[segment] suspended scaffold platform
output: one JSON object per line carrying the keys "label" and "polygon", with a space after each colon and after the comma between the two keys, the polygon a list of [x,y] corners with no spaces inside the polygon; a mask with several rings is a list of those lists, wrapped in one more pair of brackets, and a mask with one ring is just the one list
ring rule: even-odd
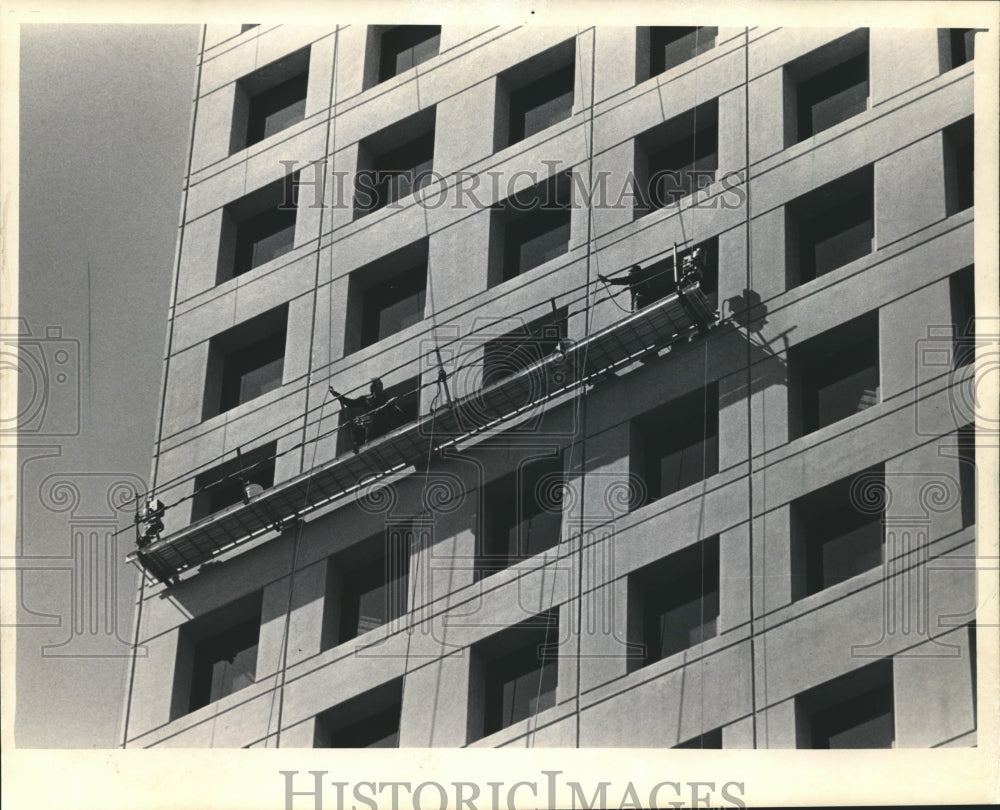
{"label": "suspended scaffold platform", "polygon": [[696,279],[680,285],[676,292],[576,342],[563,340],[555,351],[511,375],[443,405],[412,422],[362,446],[358,452],[340,456],[133,551],[126,560],[139,562],[152,577],[169,584],[182,572],[209,561],[239,545],[272,532],[280,532],[316,510],[409,467],[423,468],[435,452],[467,441],[630,364],[707,331],[717,323],[718,315]]}

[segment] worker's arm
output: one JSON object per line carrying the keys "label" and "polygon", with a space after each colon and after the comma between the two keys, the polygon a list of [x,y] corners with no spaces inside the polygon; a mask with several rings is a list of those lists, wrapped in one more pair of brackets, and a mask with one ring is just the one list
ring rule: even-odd
{"label": "worker's arm", "polygon": [[363,399],[350,397],[343,395],[338,392],[330,385],[329,390],[332,395],[338,399],[342,407],[359,407],[365,404]]}
{"label": "worker's arm", "polygon": [[598,274],[598,278],[602,281],[606,283],[611,285],[626,286],[631,283],[629,279],[625,278],[617,279],[602,275],[603,274]]}

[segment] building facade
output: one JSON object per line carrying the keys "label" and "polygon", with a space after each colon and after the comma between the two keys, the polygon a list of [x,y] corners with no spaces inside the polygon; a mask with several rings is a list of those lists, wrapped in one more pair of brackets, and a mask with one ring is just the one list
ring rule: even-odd
{"label": "building facade", "polygon": [[[975,746],[975,490],[972,409],[974,31],[963,29],[611,28],[352,26],[324,28],[206,25],[199,54],[189,170],[185,181],[153,478],[165,528],[144,540],[123,743],[127,747],[601,746],[738,748]],[[365,420],[362,398],[378,376],[391,403]],[[680,263],[699,256],[701,271],[686,289]],[[635,264],[647,275],[630,288],[625,270]]]}

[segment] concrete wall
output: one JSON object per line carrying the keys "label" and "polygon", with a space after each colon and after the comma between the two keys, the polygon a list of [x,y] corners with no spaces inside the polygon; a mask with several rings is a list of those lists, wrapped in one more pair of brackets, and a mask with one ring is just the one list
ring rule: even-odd
{"label": "concrete wall", "polygon": [[[583,412],[570,403],[547,414],[531,439],[566,453],[570,489],[559,546],[477,583],[471,574],[485,486],[533,451],[471,447],[433,470],[457,496],[448,508],[424,503],[434,475],[399,477],[390,511],[337,503],[296,530],[232,551],[172,589],[146,588],[139,639],[149,655],[137,662],[128,745],[313,745],[316,715],[375,686],[404,677],[401,745],[670,746],[721,727],[724,747],[794,747],[797,695],[869,661],[856,648],[893,658],[897,746],[928,746],[972,740],[968,630],[930,625],[906,636],[886,631],[885,595],[918,569],[931,617],[971,611],[971,576],[932,570],[932,559],[968,553],[972,535],[952,503],[919,501],[925,483],[958,480],[957,463],[945,452],[956,425],[945,369],[920,361],[930,325],[950,322],[949,274],[972,262],[972,211],[946,217],[941,129],[972,112],[971,65],[939,76],[936,32],[870,32],[871,92],[867,111],[788,148],[783,111],[791,89],[784,65],[846,32],[830,30],[752,30],[721,29],[714,50],[637,84],[634,50],[644,39],[635,29],[443,29],[440,55],[377,87],[366,87],[365,65],[376,37],[362,25],[327,30],[219,25],[207,29],[159,458],[161,481],[204,470],[259,440],[279,440],[278,481],[334,457],[334,440],[295,445],[337,424],[325,387],[349,391],[378,373],[388,384],[435,371],[425,360],[434,323],[441,341],[487,324],[498,335],[519,323],[511,313],[541,302],[528,321],[595,275],[666,257],[673,245],[719,238],[719,308],[727,319],[749,289],[761,303],[748,330],[731,326],[592,388]],[[635,164],[635,135],[698,104],[719,99],[718,181],[700,198],[635,219],[630,203],[574,209],[569,252],[507,283],[489,286],[490,206],[559,166],[582,180],[606,173],[612,203]],[[890,519],[917,522],[887,548],[885,565],[803,599],[794,599],[791,509],[793,499],[875,463],[883,463],[894,499]],[[715,638],[631,673],[623,656],[628,636],[628,574],[660,558],[717,534],[720,545],[720,612]],[[872,309],[879,313],[880,400],[874,407],[790,442],[788,351],[799,343]],[[629,483],[629,421],[663,402],[715,381],[719,392],[718,474],[630,513],[614,495]],[[340,646],[324,638],[325,601],[341,587],[327,558],[380,530],[389,516],[419,517],[433,522],[433,541],[412,549],[409,616]],[[480,667],[468,648],[497,630],[548,608],[559,608],[562,652],[556,706],[479,741],[469,731],[481,722]],[[875,242],[873,253],[803,285],[787,287],[785,205],[807,191],[869,163],[874,166]],[[257,684],[187,716],[170,720],[183,623],[258,588],[264,604]],[[323,206],[301,205],[292,252],[235,279],[215,285],[224,205],[286,174],[288,162],[319,163]],[[442,176],[423,193],[442,204],[421,206],[413,197],[355,221],[350,203],[360,139],[431,105],[436,108],[434,167]],[[211,336],[284,302],[290,307],[282,388],[205,422],[200,413]],[[424,237],[430,246],[426,320],[361,351],[344,356],[350,272]],[[545,49],[575,36],[578,71],[572,116],[547,130],[494,154],[498,74]],[[304,46],[311,50],[306,120],[246,150],[227,154],[238,78]],[[623,315],[597,287],[589,328],[611,324]],[[168,533],[188,519],[181,508],[167,515]],[[476,386],[476,373],[452,377],[455,386]],[[167,493],[166,501],[192,492],[188,482]],[[585,335],[584,318],[574,317],[570,336]]]}

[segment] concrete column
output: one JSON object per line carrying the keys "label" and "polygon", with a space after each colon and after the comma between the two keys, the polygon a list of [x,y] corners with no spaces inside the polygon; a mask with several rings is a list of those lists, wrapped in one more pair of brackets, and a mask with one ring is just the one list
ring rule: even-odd
{"label": "concrete column", "polygon": [[220,207],[186,225],[184,231],[184,238],[181,248],[178,288],[178,303],[215,287],[217,278],[221,236],[223,228],[223,209]]}
{"label": "concrete column", "polygon": [[872,28],[869,33],[870,103],[873,107],[905,91],[937,76],[940,69],[939,60],[938,35],[936,28]]}
{"label": "concrete column", "polygon": [[282,666],[282,661],[286,627],[286,616],[288,608],[288,599],[289,577],[285,577],[265,586],[263,590],[261,624],[255,678],[258,681],[267,676],[279,672]]}
{"label": "concrete column", "polygon": [[328,567],[325,559],[296,572],[294,576],[294,585],[292,595],[292,611],[289,627],[289,640],[288,667],[316,655],[322,651],[322,641],[323,619],[326,595],[326,574]]}
{"label": "concrete column", "polygon": [[878,248],[883,248],[946,217],[944,167],[942,133],[938,132],[877,161],[874,168],[875,220],[875,239]]}
{"label": "concrete column", "polygon": [[237,85],[231,82],[199,99],[193,137],[192,174],[229,156],[230,141]]}
{"label": "concrete column", "polygon": [[[281,731],[280,748],[315,748],[315,737],[317,722],[316,716],[306,720]],[[273,737],[263,742],[263,747],[274,747]]]}
{"label": "concrete column", "polygon": [[329,108],[331,100],[331,86],[333,81],[336,34],[332,34],[312,44],[309,56],[309,71],[306,101],[305,118]]}
{"label": "concrete column", "polygon": [[441,101],[436,108],[435,138],[433,168],[436,173],[446,175],[462,170],[492,154],[495,134],[494,118],[497,90],[495,76],[489,80],[475,85]]}
{"label": "concrete column", "polygon": [[754,556],[754,608],[756,616],[760,616],[792,603],[792,556],[791,505],[785,505],[754,518],[753,552]]}
{"label": "concrete column", "polygon": [[341,148],[335,142],[332,146],[332,153],[328,157],[328,178],[324,197],[327,209],[324,215],[324,232],[335,231],[347,227],[353,222],[355,181],[358,169],[359,143],[354,143]]}
{"label": "concrete column", "polygon": [[974,700],[975,680],[973,669],[975,664],[970,655],[970,635],[968,627],[961,627],[941,637],[940,642],[954,646],[954,657],[941,655],[941,647],[931,642],[915,648],[893,659],[893,681],[895,725],[895,748],[930,748],[975,730]]}
{"label": "concrete column", "polygon": [[747,126],[743,87],[741,86],[722,95],[718,100],[718,166],[716,174],[717,182],[728,173],[733,173],[744,170],[746,162],[746,148]]}
{"label": "concrete column", "polygon": [[[594,102],[598,103],[627,90],[636,84],[636,66],[634,60],[626,57],[635,52],[637,41],[637,29],[633,26],[598,26],[596,30],[596,40],[594,46],[595,81]],[[578,40],[582,48],[584,40]]]}
{"label": "concrete column", "polygon": [[175,628],[163,634],[141,642],[147,654],[136,658],[134,680],[128,729],[129,738],[133,738],[169,722],[171,718],[171,705],[173,698],[180,632],[180,628]]}
{"label": "concrete column", "polygon": [[467,741],[470,712],[475,710],[475,701],[470,699],[470,665],[472,654],[471,649],[464,649],[410,671],[406,676],[400,724],[399,747],[462,747]]}
{"label": "concrete column", "polygon": [[770,305],[768,301],[786,290],[785,209],[780,206],[758,216],[753,208],[751,199],[751,214],[754,218],[751,227],[751,239],[752,261],[751,286],[765,304]]}
{"label": "concrete column", "polygon": [[749,532],[747,524],[743,524],[720,534],[719,541],[720,564],[719,579],[719,608],[718,631],[720,635],[731,629],[747,624],[750,620],[750,553]]}
{"label": "concrete column", "polygon": [[753,733],[753,718],[747,717],[722,727],[722,749],[729,749],[748,750],[754,748]]}
{"label": "concrete column", "polygon": [[202,410],[202,395],[206,382],[205,378],[208,365],[209,343],[205,341],[171,357],[168,375],[163,417],[163,435],[169,435],[194,426],[201,422]]}
{"label": "concrete column", "polygon": [[337,62],[336,96],[339,102],[349,98],[361,92],[363,88],[365,59],[365,54],[368,37],[368,26],[361,24],[352,24],[340,30],[339,35]]}
{"label": "concrete column", "polygon": [[[880,400],[884,402],[899,395],[910,397],[913,387],[939,376],[948,370],[952,351],[952,343],[947,330],[952,321],[949,280],[945,278],[919,289],[880,308],[879,319]],[[957,425],[944,423],[940,426],[943,433],[955,429]],[[929,339],[929,327],[942,327],[936,331],[937,339]]]}
{"label": "concrete column", "polygon": [[769,707],[760,712],[758,716],[758,748],[775,749],[793,749],[797,747],[795,699],[791,698],[782,702]]}
{"label": "concrete column", "polygon": [[751,161],[755,163],[779,152],[785,148],[785,125],[783,120],[785,113],[785,77],[783,68],[777,68],[751,80],[748,92],[749,96],[749,132]]}

